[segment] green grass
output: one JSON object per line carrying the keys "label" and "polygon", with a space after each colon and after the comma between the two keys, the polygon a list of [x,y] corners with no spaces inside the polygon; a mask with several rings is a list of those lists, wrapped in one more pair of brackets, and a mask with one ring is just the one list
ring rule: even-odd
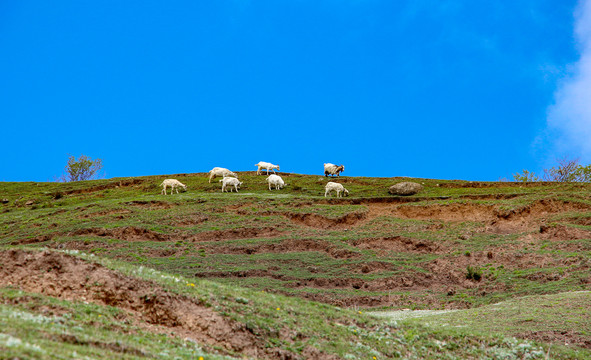
{"label": "green grass", "polygon": [[[573,337],[581,341],[587,341],[591,336],[591,319],[588,315],[588,310],[591,306],[591,291],[577,292],[561,293],[550,295],[520,297],[495,304],[472,309],[423,316],[419,318],[410,317],[402,321],[403,324],[425,324],[433,329],[444,329],[455,333],[474,334],[500,334],[518,337],[522,337],[537,333],[544,334],[552,333],[560,341],[554,343],[551,349],[551,358],[588,359],[591,355],[591,350],[583,350],[567,345]],[[376,313],[382,317],[399,316],[399,313]]]}
{"label": "green grass", "polygon": [[19,358],[24,359],[45,359],[114,358],[123,359],[168,358],[197,358],[201,356],[208,359],[230,359],[230,357],[208,353],[193,341],[148,332],[130,322],[118,308],[63,300],[32,293],[28,293],[8,287],[0,289],[0,358],[5,359]]}
{"label": "green grass", "polygon": [[[542,358],[543,349],[525,342],[507,339],[501,336],[468,336],[429,330],[421,325],[401,325],[382,321],[359,311],[347,310],[295,298],[223,285],[201,280],[189,279],[127,264],[70,252],[89,261],[96,261],[109,268],[130,276],[152,281],[173,292],[198,299],[225,317],[244,324],[255,334],[262,336],[269,346],[287,349],[297,354],[310,345],[327,354],[333,354],[343,358],[382,358],[411,357],[424,359],[481,357],[493,357],[499,354],[510,354],[509,359],[517,359],[528,354],[533,358]],[[167,357],[190,358],[201,356],[214,359],[221,357],[205,353],[200,347],[189,341],[146,332],[130,323],[118,308],[66,301],[36,294],[30,294],[11,288],[2,288],[0,292],[0,299],[11,306],[0,305],[2,328],[0,347],[5,355],[27,358],[68,358],[109,356],[123,358]],[[292,332],[291,338],[278,335]]]}
{"label": "green grass", "polygon": [[[73,183],[0,183],[0,198],[9,200],[7,204],[0,204],[0,246],[25,245],[29,248],[43,248],[80,250],[111,261],[122,261],[132,266],[140,265],[185,278],[209,277],[233,289],[236,285],[258,294],[262,291],[317,299],[334,304],[405,308],[451,308],[480,307],[521,296],[550,294],[591,289],[588,272],[591,261],[591,238],[541,238],[536,226],[507,232],[490,230],[490,224],[477,221],[448,222],[443,220],[402,218],[386,213],[376,214],[374,204],[382,204],[390,210],[400,207],[428,208],[435,206],[473,206],[506,214],[543,201],[566,201],[574,207],[568,211],[551,212],[544,216],[545,224],[591,232],[585,221],[591,217],[591,185],[547,183],[528,184],[454,181],[427,179],[349,177],[334,178],[352,192],[350,198],[324,198],[324,185],[329,179],[314,175],[282,174],[288,186],[280,191],[269,191],[263,177],[244,171],[238,175],[245,184],[240,193],[221,193],[218,178],[209,184],[205,173],[98,180]],[[424,184],[424,191],[411,197],[394,197],[387,193],[388,186],[401,181],[415,181]],[[188,191],[170,196],[160,195],[160,181],[173,176],[188,185]],[[132,241],[116,236],[116,231],[127,227],[162,235],[162,241],[138,237]],[[294,214],[313,215],[319,220],[333,221],[325,226],[306,225],[289,218]],[[262,237],[257,235],[223,236],[244,229],[275,229]],[[482,270],[482,279],[463,284],[468,265]],[[437,286],[448,273],[459,278],[448,295],[448,285]],[[290,250],[285,246],[301,240],[320,246]],[[360,215],[358,222],[347,225],[335,223],[350,214]],[[89,229],[115,231],[114,235],[83,234]],[[254,271],[261,271],[261,276],[241,277]],[[371,241],[383,241],[379,246],[364,246]],[[448,266],[436,272],[434,265]],[[369,272],[361,271],[367,264]]]}

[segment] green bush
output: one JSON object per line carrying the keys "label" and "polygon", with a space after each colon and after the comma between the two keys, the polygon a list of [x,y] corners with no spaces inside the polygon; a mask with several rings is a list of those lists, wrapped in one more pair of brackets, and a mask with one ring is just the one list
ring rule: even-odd
{"label": "green bush", "polygon": [[99,171],[103,168],[102,159],[97,159],[93,160],[89,157],[82,155],[77,159],[74,156],[70,155],[67,164],[64,169],[65,173],[57,180],[64,182],[71,182],[76,181],[89,180],[98,175]]}
{"label": "green bush", "polygon": [[591,182],[591,165],[584,166],[579,164],[579,159],[573,159],[563,158],[558,160],[557,158],[558,166],[543,170],[544,174],[542,178],[541,178],[533,172],[524,169],[522,173],[517,173],[513,175],[514,181],[523,182],[534,182],[538,181],[561,182]]}
{"label": "green bush", "polygon": [[466,277],[467,279],[476,281],[480,281],[482,277],[482,271],[481,269],[476,267],[468,266],[467,268],[467,272]]}

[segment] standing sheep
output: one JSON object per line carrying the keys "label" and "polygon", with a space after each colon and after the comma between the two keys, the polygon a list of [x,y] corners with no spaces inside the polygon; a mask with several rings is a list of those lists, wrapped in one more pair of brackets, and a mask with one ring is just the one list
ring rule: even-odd
{"label": "standing sheep", "polygon": [[176,188],[177,195],[179,193],[178,191],[178,187],[182,187],[186,192],[186,185],[182,184],[182,183],[175,179],[167,179],[162,182],[160,186],[163,186],[163,189],[161,193],[164,193],[164,195],[168,195],[166,190],[169,185],[171,188],[171,196]]}
{"label": "standing sheep", "polygon": [[272,174],[265,180],[268,182],[269,186],[269,190],[272,190],[272,186],[275,186],[275,189],[278,190],[282,189],[285,185],[285,183],[281,177],[277,175],[273,174]]}
{"label": "standing sheep", "polygon": [[233,172],[225,168],[218,167],[214,167],[213,169],[209,171],[209,183],[211,183],[211,180],[215,178],[217,176],[226,177],[230,176],[234,177],[238,176]]}
{"label": "standing sheep", "polygon": [[243,183],[244,182],[240,182],[237,178],[229,177],[225,177],[219,182],[222,182],[222,192],[225,192],[228,187],[230,188],[230,192],[232,192],[232,186],[236,189],[236,193],[238,190]]}
{"label": "standing sheep", "polygon": [[272,170],[275,174],[275,169],[279,171],[280,170],[280,166],[279,165],[275,165],[267,162],[260,162],[254,165],[258,167],[257,171],[257,175],[259,175],[260,174],[262,169],[266,169],[267,171],[267,175],[269,174],[269,170]]}
{"label": "standing sheep", "polygon": [[335,191],[337,196],[338,197],[342,197],[341,193],[342,193],[346,196],[348,196],[349,192],[342,184],[333,182],[328,182],[325,187],[325,197],[333,191]]}
{"label": "standing sheep", "polygon": [[324,173],[327,178],[329,174],[330,175],[335,175],[340,176],[340,172],[343,172],[345,169],[344,165],[339,165],[339,166],[329,163],[325,163],[324,166]]}

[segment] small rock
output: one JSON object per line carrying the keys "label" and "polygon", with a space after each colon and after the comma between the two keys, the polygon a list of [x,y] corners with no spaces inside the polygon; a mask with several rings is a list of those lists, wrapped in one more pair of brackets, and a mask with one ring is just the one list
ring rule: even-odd
{"label": "small rock", "polygon": [[9,203],[9,199],[3,198],[1,201],[2,204],[6,204]]}
{"label": "small rock", "polygon": [[423,186],[420,184],[412,182],[401,182],[390,187],[389,189],[389,193],[395,195],[400,195],[404,196],[413,195],[423,190]]}
{"label": "small rock", "polygon": [[32,200],[30,200],[25,203],[26,206],[30,206],[34,204],[34,201]]}

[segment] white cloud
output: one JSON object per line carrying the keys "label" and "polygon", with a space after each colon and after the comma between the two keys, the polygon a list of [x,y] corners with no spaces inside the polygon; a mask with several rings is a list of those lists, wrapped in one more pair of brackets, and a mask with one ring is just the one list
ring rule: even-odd
{"label": "white cloud", "polygon": [[551,151],[557,157],[566,155],[573,158],[580,158],[584,164],[591,161],[591,0],[581,0],[575,12],[575,36],[580,54],[580,58],[569,71],[570,75],[561,82],[555,93],[555,102],[548,110],[548,125],[554,147]]}

